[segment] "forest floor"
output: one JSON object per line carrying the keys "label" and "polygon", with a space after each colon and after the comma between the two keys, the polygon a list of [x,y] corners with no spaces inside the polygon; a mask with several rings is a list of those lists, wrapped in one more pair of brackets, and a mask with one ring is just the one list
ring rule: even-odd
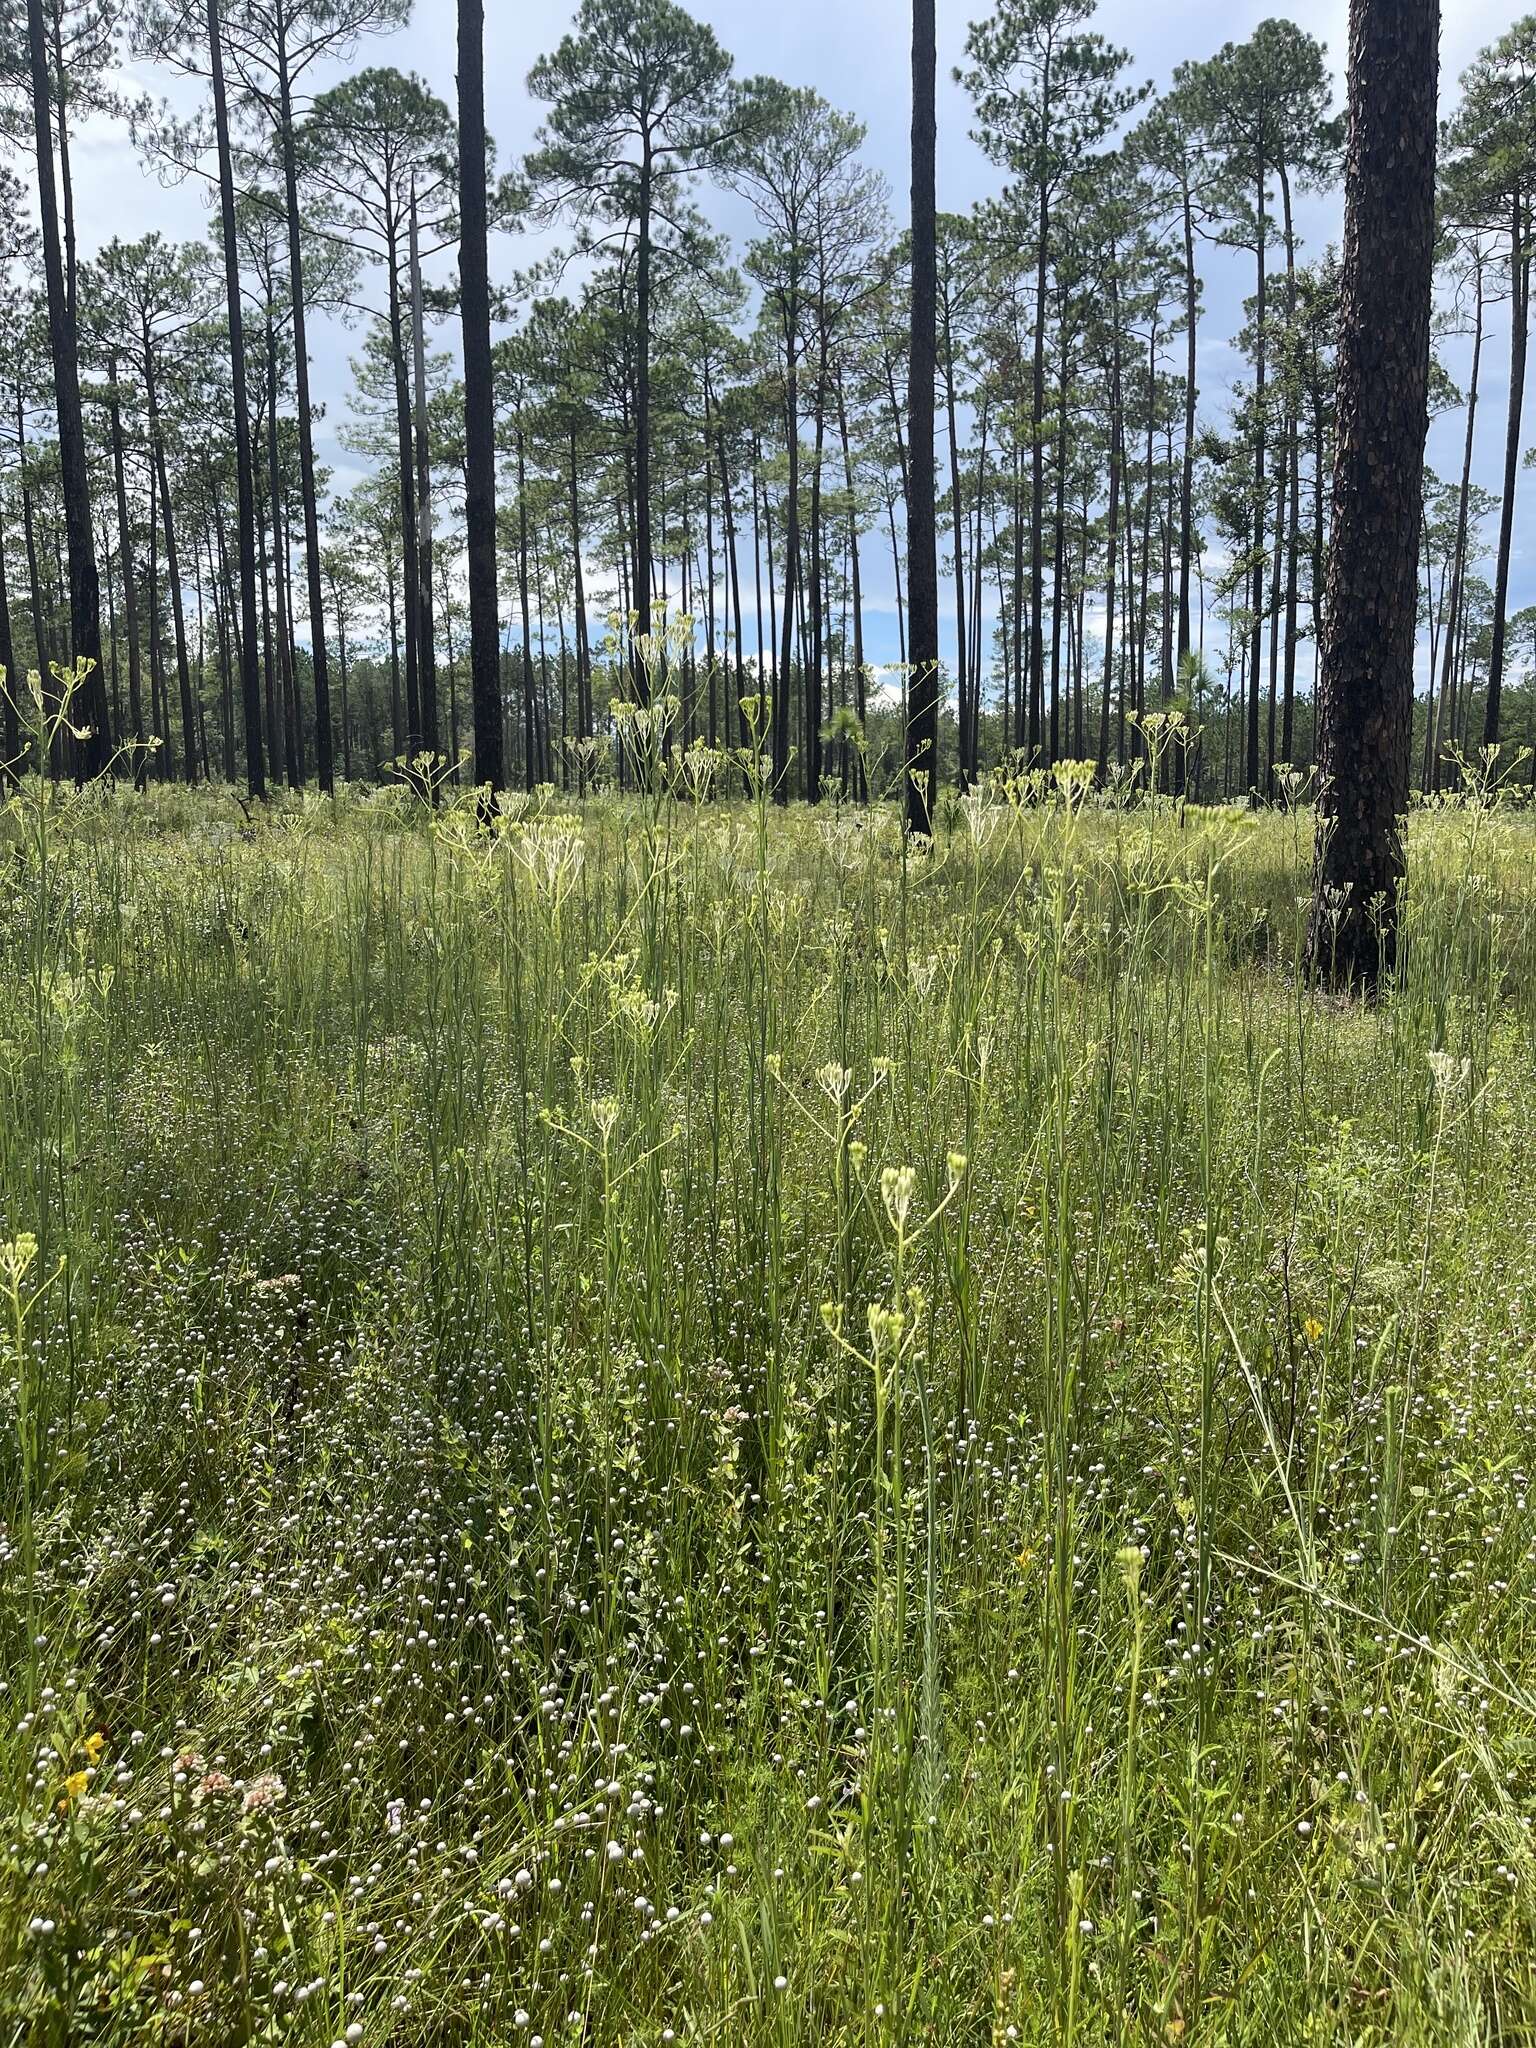
{"label": "forest floor", "polygon": [[399,794],[274,803],[249,823],[229,794],[37,792],[0,814],[0,1801],[0,2043],[301,2044],[1478,2043],[1536,2034],[1536,1211],[1536,818],[1493,807],[1416,814],[1399,985],[1370,1009],[1315,997],[1300,970],[1311,818],[981,799],[947,806],[932,851],[909,851],[889,811],[781,815],[751,802],[513,800],[496,836]]}

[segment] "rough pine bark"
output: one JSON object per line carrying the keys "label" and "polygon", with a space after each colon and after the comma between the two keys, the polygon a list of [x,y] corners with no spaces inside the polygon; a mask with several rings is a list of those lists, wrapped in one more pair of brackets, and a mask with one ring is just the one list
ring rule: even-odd
{"label": "rough pine bark", "polygon": [[1334,984],[1373,991],[1396,962],[1396,906],[1405,863],[1400,821],[1407,804],[1433,267],[1439,0],[1351,0],[1348,69],[1349,114],[1337,382],[1337,433],[1332,492],[1333,543],[1328,566],[1318,712],[1321,773],[1309,949],[1315,971]]}

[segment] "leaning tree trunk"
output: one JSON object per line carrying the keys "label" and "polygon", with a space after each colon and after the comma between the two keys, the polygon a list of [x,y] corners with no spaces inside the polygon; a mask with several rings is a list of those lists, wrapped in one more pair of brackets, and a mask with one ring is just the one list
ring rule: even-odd
{"label": "leaning tree trunk", "polygon": [[909,677],[905,758],[907,827],[913,834],[932,834],[932,804],[938,785],[939,628],[934,473],[935,362],[937,335],[936,213],[935,0],[912,0],[911,213],[911,311],[908,409],[910,454],[908,536]]}
{"label": "leaning tree trunk", "polygon": [[1337,984],[1373,989],[1396,962],[1396,906],[1404,862],[1400,820],[1407,806],[1433,266],[1439,0],[1351,0],[1348,71],[1349,120],[1337,381],[1337,434],[1333,482],[1333,524],[1319,693],[1320,799],[1308,952],[1316,972]]}

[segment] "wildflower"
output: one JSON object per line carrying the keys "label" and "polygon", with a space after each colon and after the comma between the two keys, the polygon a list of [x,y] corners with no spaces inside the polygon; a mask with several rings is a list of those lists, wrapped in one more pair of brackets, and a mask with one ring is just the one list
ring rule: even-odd
{"label": "wildflower", "polygon": [[884,1168],[881,1178],[881,1194],[892,1228],[900,1234],[904,1234],[910,1210],[915,1183],[915,1170],[910,1166]]}
{"label": "wildflower", "polygon": [[1454,1055],[1442,1048],[1428,1052],[1428,1060],[1435,1094],[1448,1102],[1454,1102],[1466,1093],[1470,1085],[1471,1069],[1470,1059],[1465,1057],[1458,1061]]}
{"label": "wildflower", "polygon": [[966,793],[960,805],[974,846],[979,850],[991,839],[1003,815],[1001,806],[991,803],[983,787],[977,786]]}
{"label": "wildflower", "polygon": [[834,1062],[827,1062],[817,1070],[816,1079],[820,1087],[833,1103],[840,1105],[850,1089],[853,1079],[852,1071]]}
{"label": "wildflower", "polygon": [[37,1257],[38,1241],[34,1233],[24,1232],[0,1246],[0,1276],[9,1287],[17,1287]]}
{"label": "wildflower", "polygon": [[283,1802],[286,1797],[286,1787],[282,1778],[275,1772],[267,1772],[259,1775],[248,1783],[244,1792],[243,1807],[245,1812],[266,1811]]}
{"label": "wildflower", "polygon": [[1303,1336],[1309,1344],[1316,1345],[1324,1335],[1324,1326],[1320,1319],[1314,1316],[1308,1316],[1303,1323]]}
{"label": "wildflower", "polygon": [[941,964],[938,954],[932,954],[921,960],[914,958],[909,962],[909,980],[916,995],[925,1001],[934,985]]}
{"label": "wildflower", "polygon": [[67,1814],[72,1806],[82,1798],[88,1788],[90,1775],[88,1771],[82,1770],[71,1774],[64,1782],[64,1796],[57,1802],[57,1811],[62,1816]]}

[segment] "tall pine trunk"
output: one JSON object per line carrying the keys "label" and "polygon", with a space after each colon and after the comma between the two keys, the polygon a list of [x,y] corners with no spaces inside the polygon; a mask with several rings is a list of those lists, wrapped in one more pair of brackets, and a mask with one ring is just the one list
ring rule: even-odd
{"label": "tall pine trunk", "polygon": [[396,422],[397,483],[402,537],[405,695],[408,736],[408,774],[415,772],[412,763],[423,742],[420,688],[420,640],[416,497],[412,442],[412,425],[399,278],[398,227],[392,218],[388,236],[388,323]]}
{"label": "tall pine trunk", "polygon": [[[855,708],[862,735],[866,716],[866,685],[862,595],[857,503],[845,398],[840,372],[838,386],[838,414],[845,483],[849,507],[849,532]],[[859,753],[854,770],[855,791],[861,800],[867,799],[867,786],[862,753]]]}
{"label": "tall pine trunk", "polygon": [[258,636],[255,486],[246,378],[240,274],[232,164],[218,0],[207,0],[207,20],[219,171],[221,215],[236,452],[238,545],[241,597],[240,659],[248,789],[254,799],[266,796]]}
{"label": "tall pine trunk", "polygon": [[[108,360],[110,421],[118,534],[119,571],[123,587],[123,616],[128,645],[129,735],[136,747],[142,748],[144,737],[141,654],[138,612],[126,487],[117,358],[112,354]],[[143,772],[142,754],[134,755],[133,772],[136,783],[142,786]]]}
{"label": "tall pine trunk", "polygon": [[17,693],[22,686],[18,675],[12,636],[9,593],[3,526],[0,526],[0,750],[3,754],[0,770],[6,783],[14,781],[20,772],[21,743]]}
{"label": "tall pine trunk", "polygon": [[1520,460],[1520,440],[1528,341],[1531,258],[1529,209],[1524,195],[1517,191],[1512,202],[1510,249],[1511,317],[1510,379],[1504,469],[1496,563],[1492,631],[1483,737],[1486,746],[1499,740],[1506,631],[1506,622],[1515,497]]}
{"label": "tall pine trunk", "polygon": [[806,596],[809,615],[809,657],[804,689],[805,725],[806,792],[809,803],[820,801],[822,776],[821,739],[825,606],[823,589],[822,474],[826,424],[827,338],[823,315],[815,395],[815,434],[810,507],[809,587]]}
{"label": "tall pine trunk", "polygon": [[[653,163],[651,134],[648,126],[642,139],[642,157],[638,180],[636,279],[634,541],[635,583],[632,605],[639,615],[639,630],[643,635],[652,629],[653,575],[651,500],[651,432],[650,351]],[[630,663],[636,701],[643,704],[649,700],[650,680],[638,650]]]}
{"label": "tall pine trunk", "polygon": [[1250,597],[1249,665],[1250,669],[1247,714],[1246,777],[1248,800],[1256,801],[1260,780],[1260,696],[1264,599],[1266,454],[1267,288],[1266,265],[1267,233],[1265,165],[1259,162],[1256,195],[1257,219],[1257,299],[1256,312],[1255,443],[1253,489],[1253,552]]}
{"label": "tall pine trunk", "polygon": [[960,780],[966,784],[975,777],[975,738],[972,730],[968,681],[964,547],[964,525],[957,418],[956,382],[951,310],[947,291],[943,305],[944,368],[946,392],[946,419],[949,454],[955,590],[956,594],[956,685],[959,722]]}
{"label": "tall pine trunk", "polygon": [[163,429],[160,416],[152,337],[146,327],[142,337],[146,395],[152,457],[156,470],[172,612],[186,780],[190,784],[197,780],[197,742],[193,696],[186,636],[179,556],[168,478]]}
{"label": "tall pine trunk", "polygon": [[1346,160],[1332,528],[1318,712],[1321,778],[1309,951],[1314,970],[1337,984],[1373,988],[1396,961],[1396,906],[1404,862],[1400,822],[1408,800],[1419,545],[1434,265],[1438,0],[1351,0],[1348,72],[1349,126]]}
{"label": "tall pine trunk", "polygon": [[[787,802],[789,747],[789,680],[792,669],[797,575],[800,540],[799,515],[799,402],[797,361],[798,299],[795,282],[796,254],[790,249],[791,280],[784,322],[786,361],[785,420],[788,466],[785,517],[782,637],[775,675],[773,730],[774,793],[778,802]],[[772,582],[772,542],[768,543],[770,586]]]}
{"label": "tall pine trunk", "polygon": [[503,721],[500,675],[496,545],[494,411],[489,305],[483,41],[484,0],[457,0],[461,307],[466,431],[466,521],[472,705],[476,786],[498,792],[505,784]]}
{"label": "tall pine trunk", "polygon": [[307,351],[307,319],[288,52],[286,0],[274,0],[279,101],[279,136],[284,183],[293,328],[302,510],[316,723],[316,765],[320,788],[329,795],[334,787],[334,758],[318,522],[317,492]]}
{"label": "tall pine trunk", "polygon": [[[1288,381],[1286,404],[1286,461],[1288,481],[1288,510],[1284,610],[1284,662],[1281,745],[1282,760],[1292,762],[1298,630],[1300,526],[1300,441],[1297,397],[1293,379]],[[1297,306],[1296,246],[1289,179],[1283,166],[1281,171],[1286,259],[1286,312],[1289,333],[1293,336]]]}
{"label": "tall pine trunk", "polygon": [[110,762],[112,746],[101,642],[99,585],[90,505],[75,323],[65,276],[54,174],[50,77],[42,0],[27,0],[38,205],[41,222],[68,563],[71,638],[69,661],[89,666],[72,707],[72,721],[86,728],[86,736],[75,743],[75,770],[80,780],[101,774]]}
{"label": "tall pine trunk", "polygon": [[435,756],[439,747],[434,618],[431,472],[425,362],[425,311],[419,248],[419,228],[414,182],[411,197],[409,248],[411,291],[414,401],[414,448],[416,471],[416,553],[419,672],[423,744]]}
{"label": "tall pine trunk", "polygon": [[1440,687],[1427,740],[1425,788],[1439,788],[1441,763],[1441,739],[1447,701],[1452,692],[1454,655],[1462,610],[1467,543],[1469,498],[1484,327],[1484,286],[1482,253],[1480,248],[1475,254],[1475,303],[1473,347],[1468,385],[1463,460],[1459,490],[1451,585],[1445,633]]}
{"label": "tall pine trunk", "polygon": [[538,782],[538,770],[529,588],[529,553],[524,432],[520,421],[516,433],[519,547],[518,571],[523,645],[522,656],[524,718],[524,781],[526,790],[531,793]]}
{"label": "tall pine trunk", "polygon": [[1181,663],[1191,647],[1190,584],[1193,531],[1193,486],[1197,396],[1197,334],[1199,283],[1195,267],[1193,205],[1186,177],[1182,204],[1186,339],[1186,365],[1184,399],[1184,427],[1179,490],[1179,551],[1178,654]]}
{"label": "tall pine trunk", "polygon": [[[1038,198],[1035,289],[1036,295],[1032,358],[1031,411],[1030,600],[1027,736],[1031,765],[1037,761],[1041,742],[1043,702],[1043,544],[1045,344],[1047,317],[1047,278],[1049,243],[1049,190],[1045,170],[1048,155],[1042,148]],[[1051,103],[1050,49],[1048,44],[1041,82],[1042,123],[1049,118]],[[1024,687],[1022,673],[1019,686],[1022,698]]]}
{"label": "tall pine trunk", "polygon": [[[908,545],[909,666],[906,744],[906,822],[911,833],[931,835],[933,802],[938,788],[939,625],[934,476],[935,361],[937,341],[935,27],[935,0],[912,0],[911,230],[911,314],[908,404],[910,475],[907,511]],[[1035,545],[1036,601],[1038,605],[1038,532]]]}

